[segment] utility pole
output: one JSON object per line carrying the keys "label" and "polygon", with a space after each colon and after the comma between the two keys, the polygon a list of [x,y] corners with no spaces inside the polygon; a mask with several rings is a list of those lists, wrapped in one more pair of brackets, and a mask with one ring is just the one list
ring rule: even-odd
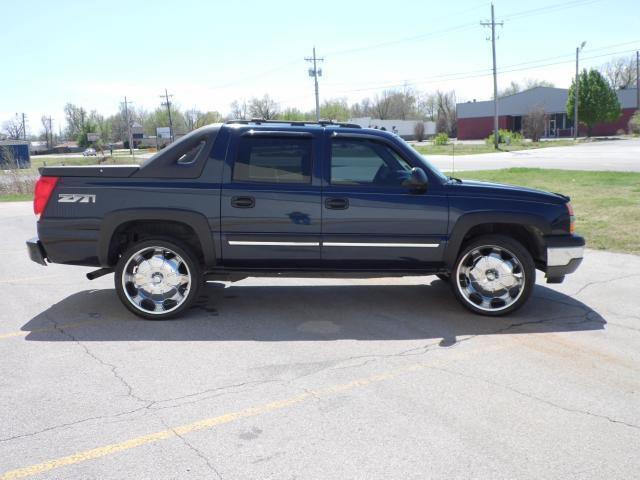
{"label": "utility pole", "polygon": [[495,29],[496,25],[502,26],[504,22],[496,22],[494,14],[494,6],[491,2],[491,22],[481,22],[481,26],[491,26],[492,55],[493,59],[493,76],[494,96],[493,94],[494,102],[494,148],[498,149],[499,138],[498,105],[497,76],[496,51],[496,40]]}
{"label": "utility pole", "polygon": [[325,60],[322,58],[316,58],[316,50],[314,45],[313,50],[313,57],[305,57],[305,61],[311,62],[313,63],[313,67],[309,69],[309,76],[314,77],[315,87],[316,120],[320,122],[320,113],[319,92],[318,77],[322,75],[322,69],[317,69],[317,62],[322,62]]}
{"label": "utility pole", "polygon": [[637,103],[636,107],[640,112],[640,51],[636,51],[636,85]]}
{"label": "utility pole", "polygon": [[26,140],[26,126],[25,117],[26,117],[25,113],[22,113],[22,128],[23,140],[27,141]]}
{"label": "utility pole", "polygon": [[576,47],[576,69],[575,78],[574,101],[574,141],[577,140],[579,124],[578,119],[579,88],[579,54],[586,44],[584,40],[579,47]]}
{"label": "utility pole", "polygon": [[167,107],[169,123],[170,133],[170,139],[172,143],[174,140],[174,134],[172,124],[171,107],[171,103],[169,99],[169,98],[174,96],[168,94],[167,89],[165,89],[165,94],[160,96],[161,98],[165,98],[165,102],[161,105]]}
{"label": "utility pole", "polygon": [[128,106],[130,104],[134,102],[132,102],[127,100],[127,98],[125,95],[123,105],[124,105],[125,113],[125,120],[127,125],[127,129],[128,139],[129,143],[130,155],[134,156],[133,147],[132,134],[131,127],[131,123],[129,115]]}
{"label": "utility pole", "polygon": [[52,148],[53,146],[53,139],[52,124],[52,120],[51,116],[50,116],[46,118],[48,125],[48,133],[46,141],[47,141],[47,148]]}

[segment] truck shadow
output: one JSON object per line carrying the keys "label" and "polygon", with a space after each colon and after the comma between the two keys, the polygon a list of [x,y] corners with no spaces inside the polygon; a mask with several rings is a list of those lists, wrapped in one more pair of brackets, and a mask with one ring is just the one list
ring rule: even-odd
{"label": "truck shadow", "polygon": [[601,330],[607,323],[599,314],[583,303],[547,287],[538,284],[530,301],[519,311],[505,318],[482,317],[468,312],[459,305],[444,282],[435,279],[429,284],[397,285],[357,285],[349,284],[325,286],[247,286],[233,284],[225,288],[223,284],[207,283],[196,305],[179,319],[157,322],[141,320],[123,307],[113,289],[87,290],[69,296],[33,318],[22,327],[29,341],[264,341],[312,341],[349,339],[370,340],[441,339],[441,346],[453,346],[461,336],[509,333],[532,333]]}

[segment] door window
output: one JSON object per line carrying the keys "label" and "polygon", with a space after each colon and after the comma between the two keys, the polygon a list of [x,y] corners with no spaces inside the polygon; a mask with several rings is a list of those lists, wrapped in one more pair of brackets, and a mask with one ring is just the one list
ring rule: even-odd
{"label": "door window", "polygon": [[368,140],[340,139],[331,141],[331,183],[335,185],[374,186],[400,186],[410,176],[411,166],[391,148],[382,143]]}
{"label": "door window", "polygon": [[311,182],[312,157],[311,150],[311,139],[307,138],[249,137],[241,137],[233,172],[233,180],[237,182],[253,182],[283,184],[307,184]]}

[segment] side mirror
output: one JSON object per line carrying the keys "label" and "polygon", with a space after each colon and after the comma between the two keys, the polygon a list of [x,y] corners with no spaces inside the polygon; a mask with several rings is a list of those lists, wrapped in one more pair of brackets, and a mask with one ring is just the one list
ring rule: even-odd
{"label": "side mirror", "polygon": [[426,174],[422,168],[413,167],[411,171],[408,179],[403,182],[403,186],[408,188],[414,192],[422,192],[426,191],[428,183],[428,178]]}

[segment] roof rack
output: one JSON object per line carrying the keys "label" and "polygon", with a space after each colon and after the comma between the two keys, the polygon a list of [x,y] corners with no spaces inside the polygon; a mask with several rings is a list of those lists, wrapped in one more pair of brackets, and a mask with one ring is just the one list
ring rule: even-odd
{"label": "roof rack", "polygon": [[310,121],[299,121],[277,120],[267,120],[259,118],[254,118],[249,120],[243,119],[230,120],[225,122],[225,124],[258,124],[256,125],[265,124],[287,124],[293,126],[319,125],[324,127],[327,126],[334,126],[346,128],[362,128],[360,125],[352,123],[338,122],[334,122],[330,120]]}

